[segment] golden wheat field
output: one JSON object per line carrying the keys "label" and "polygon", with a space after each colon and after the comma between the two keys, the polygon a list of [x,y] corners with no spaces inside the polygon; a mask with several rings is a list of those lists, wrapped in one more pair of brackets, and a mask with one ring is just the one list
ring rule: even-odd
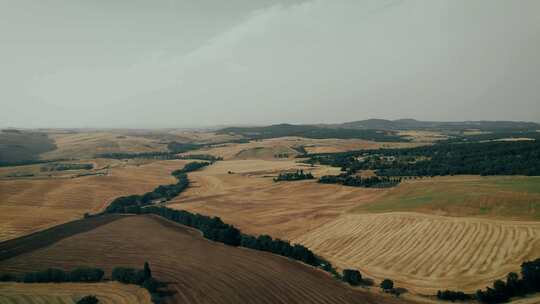
{"label": "golden wheat field", "polygon": [[115,282],[110,282],[106,283],[41,283],[37,284],[11,283],[0,283],[0,304],[70,304],[75,303],[81,298],[88,295],[93,295],[97,297],[100,303],[107,304],[152,304],[150,295],[146,290],[135,285],[122,284]]}
{"label": "golden wheat field", "polygon": [[412,213],[385,213],[383,214],[347,214],[314,230],[295,240],[328,258],[340,267],[355,267],[378,279],[392,278],[400,285],[422,293],[434,293],[439,289],[447,288],[459,290],[474,291],[487,285],[511,271],[519,271],[519,266],[523,261],[540,256],[540,223],[500,221],[470,218],[454,218]]}
{"label": "golden wheat field", "polygon": [[186,162],[179,160],[155,162],[141,165],[131,165],[117,166],[107,170],[107,174],[65,179],[30,179],[0,180],[0,240],[4,240],[17,237],[68,221],[82,217],[85,212],[95,213],[105,208],[110,201],[119,196],[131,194],[140,194],[151,190],[158,185],[172,183],[176,181],[170,174],[173,170],[181,168]]}

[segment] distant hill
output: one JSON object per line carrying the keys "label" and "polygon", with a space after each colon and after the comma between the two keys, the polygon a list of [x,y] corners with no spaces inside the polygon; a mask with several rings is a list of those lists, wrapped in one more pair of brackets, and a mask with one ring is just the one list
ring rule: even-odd
{"label": "distant hill", "polygon": [[40,154],[49,151],[56,149],[56,146],[53,140],[48,137],[45,133],[25,131],[21,131],[13,129],[7,129],[0,132],[0,165],[21,163],[29,161],[37,161]]}
{"label": "distant hill", "polygon": [[540,124],[532,122],[506,121],[472,121],[452,122],[420,121],[413,119],[400,119],[396,120],[374,119],[369,119],[332,125],[332,127],[338,128],[357,129],[401,130],[418,130],[461,131],[473,129],[484,131],[511,131],[536,130],[540,129]]}
{"label": "distant hill", "polygon": [[390,130],[383,130],[361,129],[326,126],[303,125],[281,124],[259,127],[231,127],[218,130],[216,134],[230,134],[241,135],[249,139],[263,139],[290,136],[295,136],[307,138],[322,139],[327,138],[350,139],[360,139],[387,142],[402,142],[408,140],[400,136],[395,132]]}

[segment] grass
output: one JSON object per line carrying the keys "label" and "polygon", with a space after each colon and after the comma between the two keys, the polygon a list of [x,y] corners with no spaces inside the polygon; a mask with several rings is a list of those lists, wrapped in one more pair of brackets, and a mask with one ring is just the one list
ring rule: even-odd
{"label": "grass", "polygon": [[496,218],[526,220],[540,220],[540,177],[504,176],[490,177],[468,176],[454,176],[452,177],[439,177],[427,179],[406,181],[399,186],[389,191],[373,202],[355,208],[352,212],[384,212],[407,211],[430,213],[454,216],[483,216]]}

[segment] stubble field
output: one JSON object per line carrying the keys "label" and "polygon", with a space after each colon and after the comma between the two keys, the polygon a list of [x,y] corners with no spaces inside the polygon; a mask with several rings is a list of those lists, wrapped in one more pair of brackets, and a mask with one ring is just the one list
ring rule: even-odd
{"label": "stubble field", "polygon": [[154,277],[162,281],[169,282],[168,289],[174,292],[173,296],[166,299],[165,303],[399,303],[394,298],[374,294],[358,289],[352,289],[330,277],[328,274],[292,260],[272,254],[228,246],[203,239],[199,232],[154,216],[132,216],[119,219],[90,231],[69,237],[47,247],[0,261],[0,272],[18,273],[37,270],[47,267],[70,269],[83,265],[101,267],[109,274],[114,266],[136,267],[140,268],[145,261],[149,261]]}
{"label": "stubble field", "polygon": [[95,295],[102,304],[151,304],[150,294],[144,289],[134,285],[128,285],[115,282],[109,282],[107,283],[60,283],[29,284],[19,283],[0,283],[0,304],[73,304],[82,297],[89,295]]}

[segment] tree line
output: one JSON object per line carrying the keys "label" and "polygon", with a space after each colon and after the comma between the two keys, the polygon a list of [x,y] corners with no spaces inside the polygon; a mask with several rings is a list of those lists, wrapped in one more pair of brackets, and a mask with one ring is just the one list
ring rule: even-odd
{"label": "tree line", "polygon": [[183,191],[190,185],[186,173],[194,171],[209,165],[209,162],[190,162],[181,169],[173,171],[172,175],[177,179],[177,183],[168,185],[160,185],[153,190],[142,195],[132,195],[119,197],[113,200],[105,210],[106,213],[120,213],[124,212],[129,213],[138,213],[140,208],[158,202],[167,201],[175,197]]}
{"label": "tree line", "polygon": [[522,297],[528,294],[540,292],[540,258],[530,261],[528,261],[521,264],[521,278],[516,272],[510,272],[506,277],[506,281],[502,280],[496,280],[491,287],[488,287],[484,290],[478,290],[475,295],[465,293],[460,291],[453,291],[447,290],[438,292],[437,295],[438,299],[453,301],[461,301],[475,298],[482,303],[492,304],[509,302],[512,297]]}
{"label": "tree line", "polygon": [[385,176],[380,177],[376,176],[366,177],[362,177],[344,173],[337,175],[328,175],[320,177],[318,181],[319,183],[330,184],[341,184],[347,186],[359,187],[374,188],[387,188],[397,186],[401,182],[401,178],[393,178]]}
{"label": "tree line", "polygon": [[302,170],[298,170],[295,172],[285,172],[281,173],[275,178],[274,179],[275,182],[282,181],[293,181],[310,179],[314,179],[314,177],[310,172],[304,173],[304,171]]}
{"label": "tree line", "polygon": [[348,172],[356,172],[360,170],[375,170],[378,176],[438,176],[463,174],[486,175],[540,175],[540,142],[534,141],[518,141],[512,142],[453,143],[441,143],[430,146],[402,149],[389,149],[365,150],[336,153],[314,154],[305,162],[313,164],[317,163],[339,167]]}
{"label": "tree line", "polygon": [[[61,269],[54,268],[50,268],[40,271],[24,273],[20,275],[6,274],[0,274],[0,282],[46,283],[64,283],[68,282],[83,283],[94,283],[103,281],[105,272],[102,269],[94,267],[78,267],[71,271],[65,271]],[[152,296],[153,303],[159,303],[161,295],[158,289],[166,285],[152,277],[152,273],[148,262],[145,262],[143,269],[138,269],[123,267],[116,267],[112,269],[111,280],[120,282],[126,284],[136,284],[148,290]]]}

